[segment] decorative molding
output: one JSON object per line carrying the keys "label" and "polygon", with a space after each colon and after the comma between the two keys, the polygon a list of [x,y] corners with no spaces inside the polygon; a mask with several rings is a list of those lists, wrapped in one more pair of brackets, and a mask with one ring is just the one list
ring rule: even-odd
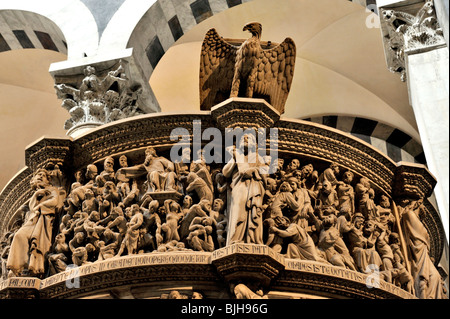
{"label": "decorative molding", "polygon": [[[89,295],[99,291],[110,291],[122,287],[145,286],[145,284],[164,281],[168,287],[172,282],[187,281],[194,281],[198,284],[209,282],[210,286],[222,286],[221,281],[220,269],[224,266],[217,254],[196,252],[173,252],[171,253],[155,253],[122,257],[94,263],[60,273],[44,279],[25,277],[15,277],[0,281],[0,298],[7,298],[12,296],[11,291],[17,290],[29,297],[44,299],[76,298]],[[277,259],[285,264],[285,268],[278,268],[277,276],[271,284],[270,290],[283,290],[287,288],[294,293],[307,292],[312,295],[325,296],[336,298],[403,299],[415,299],[415,297],[398,287],[381,280],[378,288],[368,288],[366,284],[368,275],[342,268],[309,261],[293,259]],[[235,252],[228,255],[237,257],[244,262],[244,254],[252,262],[261,259],[262,254],[248,251],[244,253]],[[66,282],[74,279],[75,274],[79,276],[79,286],[75,287],[70,285]],[[244,271],[253,270],[247,267]],[[206,291],[203,297],[208,298]]]}
{"label": "decorative molding", "polygon": [[[74,162],[74,166],[80,168],[103,159],[107,156],[124,153],[134,150],[144,149],[145,147],[152,146],[158,150],[168,149],[177,142],[170,139],[170,135],[173,129],[181,127],[185,128],[192,134],[193,120],[200,120],[203,128],[213,127],[214,125],[209,112],[200,112],[196,114],[171,114],[163,113],[139,116],[134,118],[115,122],[92,131],[74,140],[73,146],[75,155]],[[192,139],[192,135],[188,136]]]}
{"label": "decorative molding", "polygon": [[33,194],[30,183],[33,173],[31,169],[26,167],[21,171],[15,175],[5,187],[0,194],[0,237],[8,231],[9,231],[15,217],[16,213],[22,205],[26,203]]}
{"label": "decorative molding", "polygon": [[[435,266],[438,266],[445,247],[446,236],[441,220],[439,213],[435,208],[430,202],[429,200],[424,200],[424,213],[420,216],[422,222],[427,230],[429,234],[432,239],[430,242],[430,250],[429,254],[434,258],[434,262]],[[435,240],[435,238],[439,238],[439,240]]]}
{"label": "decorative molding", "polygon": [[46,138],[44,137],[39,140],[30,146],[25,150],[25,163],[33,172],[40,168],[46,168],[51,165],[59,164],[61,166],[66,166],[70,165],[72,157],[71,142],[71,138]]}
{"label": "decorative molding", "polygon": [[426,198],[430,197],[436,184],[436,180],[424,165],[399,162],[396,171],[394,185],[394,197]]}
{"label": "decorative molding", "polygon": [[338,115],[329,114],[331,115],[317,116],[301,119],[303,120],[325,125],[353,135],[374,146],[390,158],[395,162],[403,161],[426,164],[426,160],[422,146],[419,141],[413,138],[408,134],[396,128],[381,122],[361,117]]}
{"label": "decorative molding", "polygon": [[[367,177],[373,192],[373,204],[384,194],[390,201],[402,196],[423,198],[425,205],[421,219],[431,237],[430,256],[438,263],[443,250],[445,237],[439,215],[426,199],[431,195],[436,182],[434,178],[423,165],[407,163],[395,163],[370,145],[346,133],[319,124],[298,120],[278,119],[276,112],[272,113],[263,100],[227,101],[220,107],[209,112],[200,112],[193,114],[163,114],[143,115],[105,125],[77,138],[56,139],[43,138],[26,149],[26,163],[31,167],[11,181],[2,194],[0,218],[8,224],[18,209],[31,197],[29,184],[19,179],[33,176],[31,172],[41,168],[60,166],[71,183],[75,172],[86,168],[90,164],[99,167],[107,157],[112,157],[113,161],[123,154],[134,164],[143,163],[142,154],[152,146],[160,156],[165,156],[177,141],[171,139],[171,130],[182,127],[186,129],[191,142],[195,135],[210,127],[230,125],[242,126],[242,119],[230,116],[229,112],[223,112],[225,118],[212,115],[214,111],[222,111],[221,107],[231,107],[235,110],[244,105],[243,112],[252,111],[252,104],[260,112],[269,112],[254,123],[263,126],[268,117],[279,132],[278,151],[282,160],[298,159],[303,165],[312,163],[318,177],[335,163],[343,174],[347,169],[354,174],[353,186],[362,185],[362,177]],[[204,253],[200,262],[196,252],[190,250],[170,253],[149,253],[113,258],[98,262],[93,259],[90,264],[80,266],[82,290],[67,289],[65,283],[71,271],[64,271],[44,279],[39,287],[40,296],[64,298],[86,295],[98,290],[133,284],[140,280],[144,283],[159,280],[204,280],[203,274],[211,272],[216,274],[207,280],[233,282],[240,280],[257,281],[268,287],[272,285],[295,287],[299,292],[309,286],[325,295],[352,296],[359,298],[408,298],[389,286],[383,287],[380,291],[363,289],[364,274],[348,276],[346,269],[322,264],[323,273],[319,279],[315,274],[307,274],[298,282],[291,283],[285,278],[287,269],[285,259],[267,246],[241,243],[222,248],[210,247],[212,254]],[[138,201],[143,200],[145,193],[143,186],[146,172],[132,176],[140,193]],[[69,218],[76,212],[70,205],[77,209],[76,198],[69,195],[66,210]],[[27,197],[18,197],[17,186],[28,189]],[[344,279],[329,278],[329,274],[345,271]],[[201,120],[201,130],[195,134],[193,125],[195,120]],[[178,263],[190,269],[191,273],[180,272]],[[123,169],[115,171],[118,176],[126,177]],[[203,266],[201,274],[196,261],[188,261],[197,259]],[[140,165],[132,165],[130,172],[139,170]],[[341,279],[359,281],[348,285]],[[222,167],[218,164],[211,167],[211,171]],[[158,244],[158,248],[171,250],[168,245],[163,247]],[[4,292],[13,287],[6,283]],[[214,119],[225,120],[219,125]],[[332,283],[325,288],[324,280]],[[94,184],[98,186],[106,188],[106,184]],[[95,183],[101,183],[101,179],[95,179]],[[360,205],[357,211],[364,213]],[[153,250],[146,246],[145,252]],[[181,259],[175,262],[174,255]],[[306,172],[296,172],[303,176]],[[315,202],[313,207],[320,209]],[[318,192],[313,199],[319,198]]]}

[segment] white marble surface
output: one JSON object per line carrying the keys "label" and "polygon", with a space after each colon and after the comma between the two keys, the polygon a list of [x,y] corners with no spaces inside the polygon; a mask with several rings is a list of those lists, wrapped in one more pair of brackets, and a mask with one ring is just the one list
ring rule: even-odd
{"label": "white marble surface", "polygon": [[436,198],[448,241],[449,235],[449,203],[448,199],[449,189],[449,77],[449,55],[448,48],[446,47],[421,53],[413,54],[407,56],[407,63],[408,83],[411,102],[413,107],[429,169],[432,174],[436,177],[438,182],[435,189]]}

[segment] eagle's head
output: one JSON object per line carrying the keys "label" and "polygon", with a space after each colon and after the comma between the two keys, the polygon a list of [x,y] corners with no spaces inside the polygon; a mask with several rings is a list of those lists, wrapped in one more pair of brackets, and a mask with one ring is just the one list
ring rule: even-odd
{"label": "eagle's head", "polygon": [[262,30],[262,26],[260,23],[256,22],[250,22],[244,26],[243,31],[244,31],[248,30],[252,35],[257,37],[259,39],[261,36]]}

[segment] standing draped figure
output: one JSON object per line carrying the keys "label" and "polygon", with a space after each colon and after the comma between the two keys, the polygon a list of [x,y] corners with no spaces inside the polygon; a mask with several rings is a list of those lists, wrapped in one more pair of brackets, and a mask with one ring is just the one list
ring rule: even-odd
{"label": "standing draped figure", "polygon": [[263,197],[265,192],[264,181],[265,175],[260,173],[264,171],[263,167],[266,166],[261,157],[257,153],[256,142],[251,135],[244,135],[240,141],[239,148],[233,152],[233,157],[223,168],[223,175],[228,178],[231,178],[231,196],[227,197],[232,199],[230,203],[227,245],[238,242],[263,244],[263,227],[262,223],[263,203]]}
{"label": "standing draped figure", "polygon": [[62,206],[63,196],[58,189],[50,184],[50,175],[46,169],[39,169],[35,174],[30,182],[31,186],[35,191],[28,204],[29,210],[26,215],[24,224],[15,234],[11,244],[10,253],[7,262],[7,268],[11,271],[9,276],[20,276],[24,269],[28,269],[29,274],[33,276],[42,276],[45,272],[45,258],[51,247],[53,222],[58,211]]}
{"label": "standing draped figure", "polygon": [[406,245],[410,256],[411,266],[411,274],[414,279],[414,285],[416,296],[421,299],[440,299],[445,298],[441,277],[432,260],[429,255],[430,245],[430,238],[427,230],[418,216],[422,206],[422,200],[415,201],[406,199],[400,203],[399,208],[401,223],[405,236]]}

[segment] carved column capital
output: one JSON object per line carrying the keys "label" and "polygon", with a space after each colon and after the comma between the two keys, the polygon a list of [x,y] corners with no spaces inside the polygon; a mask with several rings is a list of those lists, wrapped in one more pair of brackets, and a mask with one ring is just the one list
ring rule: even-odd
{"label": "carved column capital", "polygon": [[409,54],[431,50],[446,45],[443,35],[443,31],[438,22],[434,8],[433,0],[418,1],[416,0],[409,0],[392,3],[379,8],[382,33],[387,65],[390,71],[395,73],[399,73],[402,81],[406,80],[405,54]]}
{"label": "carved column capital", "polygon": [[65,123],[64,127],[68,130],[67,135],[76,136],[89,129],[114,121],[142,114],[157,112],[160,108],[149,85],[148,80],[144,78],[142,72],[133,57],[132,49],[129,49],[113,57],[86,57],[76,62],[67,61],[51,64],[50,73],[55,81],[55,88],[58,98],[62,100],[62,107],[69,111],[70,117]]}

